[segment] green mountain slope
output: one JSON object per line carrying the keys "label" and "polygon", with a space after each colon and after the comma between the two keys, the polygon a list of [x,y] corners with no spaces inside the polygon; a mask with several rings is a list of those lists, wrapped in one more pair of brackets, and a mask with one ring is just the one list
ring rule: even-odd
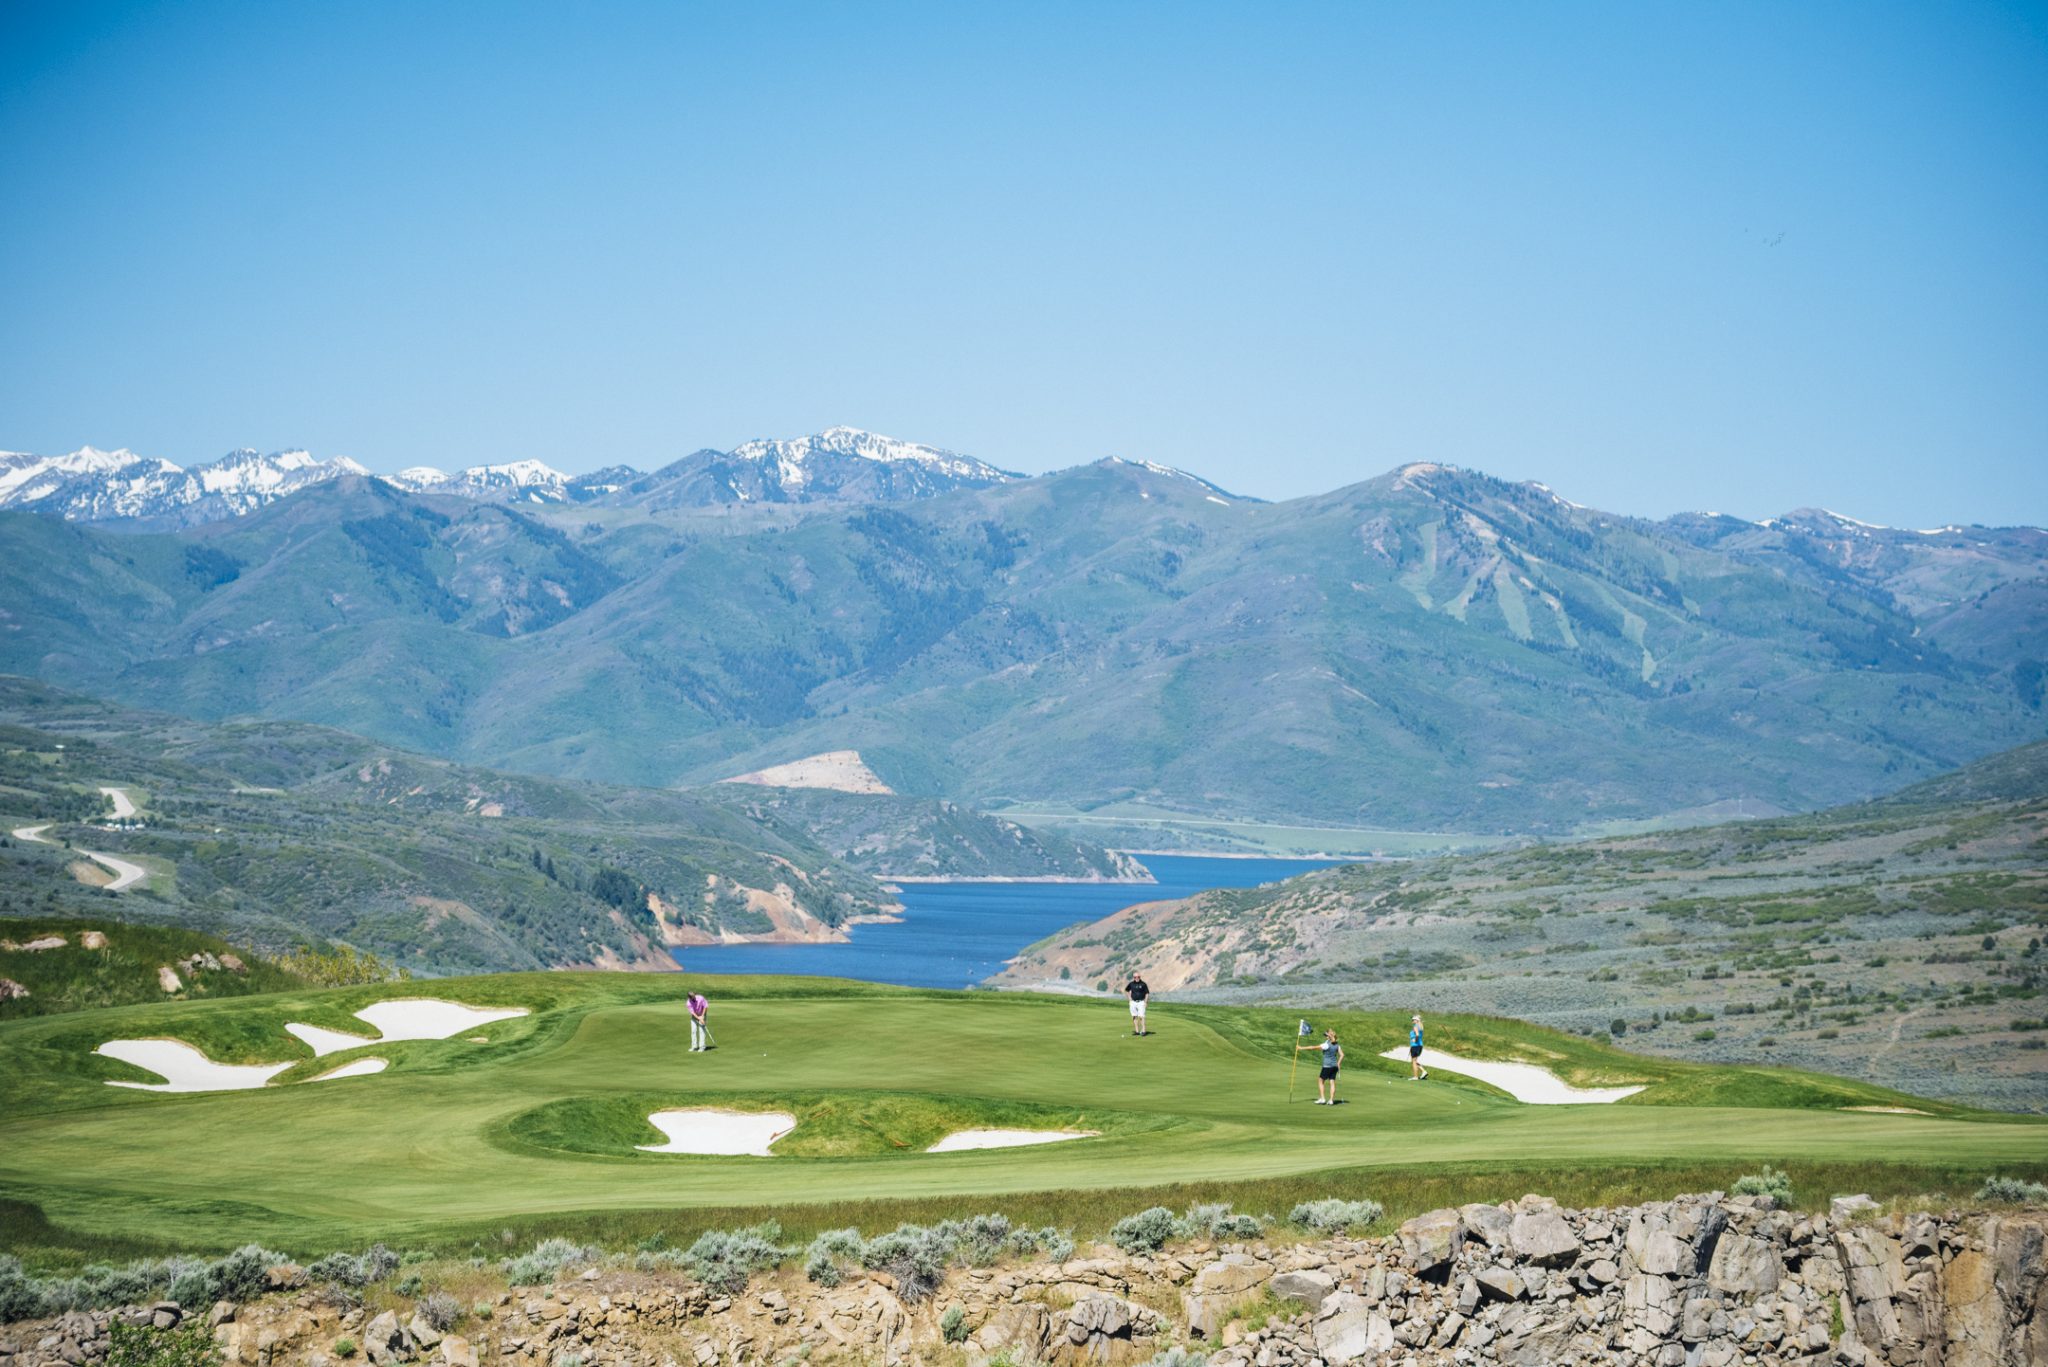
{"label": "green mountain slope", "polygon": [[1419,861],[1333,867],[1267,886],[1134,907],[1036,944],[994,981],[1014,988],[1113,979],[1134,965],[1171,996],[1494,1013],[1589,1033],[1625,1035],[1630,1046],[1730,1063],[1762,1060],[1840,1072],[1904,1090],[2020,1109],[2048,1110],[2048,950],[2048,745],[2034,743],[1883,799],[1798,817]]}
{"label": "green mountain slope", "polygon": [[412,496],[362,480],[321,485],[246,518],[184,534],[119,536],[1,515],[0,667],[208,717],[249,712],[334,725],[435,754],[520,770],[655,786],[701,783],[825,750],[859,749],[898,792],[1018,810],[1128,803],[1188,818],[1433,831],[1558,832],[1701,809],[1802,810],[1863,797],[2041,736],[2048,534],[2029,529],[1886,533],[1816,514],[1756,525],[1729,519],[1632,520],[1570,505],[1543,488],[1421,465],[1328,494],[1277,505],[1245,504],[1173,470],[1113,461],[911,504],[687,510],[566,506],[532,512]]}

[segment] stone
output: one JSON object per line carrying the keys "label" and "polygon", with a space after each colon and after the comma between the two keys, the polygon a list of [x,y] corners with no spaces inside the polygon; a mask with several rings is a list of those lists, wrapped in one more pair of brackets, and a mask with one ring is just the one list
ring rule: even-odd
{"label": "stone", "polygon": [[1502,1206],[1484,1203],[1473,1203],[1459,1208],[1458,1213],[1469,1236],[1478,1238],[1492,1249],[1499,1249],[1506,1245],[1513,1216]]}
{"label": "stone", "polygon": [[1487,1299],[1498,1301],[1517,1301],[1526,1294],[1526,1286],[1520,1277],[1506,1267],[1494,1266],[1485,1268],[1475,1274],[1473,1280]]}
{"label": "stone", "polygon": [[1044,1304],[1033,1300],[1000,1305],[971,1337],[973,1345],[982,1356],[1009,1355],[1013,1361],[1040,1361],[1052,1340],[1051,1313]]}
{"label": "stone", "polygon": [[1399,1226],[1398,1235],[1403,1248],[1418,1273],[1427,1273],[1447,1266],[1456,1258],[1464,1243],[1464,1223],[1459,1211],[1441,1208],[1415,1217]]}
{"label": "stone", "polygon": [[1544,1267],[1568,1267],[1578,1256],[1582,1244],[1562,1216],[1553,1209],[1520,1213],[1514,1217],[1510,1226],[1509,1241],[1515,1252],[1525,1260]]}
{"label": "stone", "polygon": [[1669,1228],[1659,1228],[1650,1233],[1645,1240],[1641,1251],[1635,1254],[1638,1267],[1641,1272],[1655,1276],[1688,1275],[1696,1263],[1696,1256],[1691,1245],[1677,1237]]}
{"label": "stone", "polygon": [[1270,1288],[1275,1298],[1302,1302],[1313,1313],[1335,1289],[1335,1281],[1321,1272],[1302,1270],[1277,1274],[1271,1279]]}
{"label": "stone", "polygon": [[404,1334],[393,1311],[387,1310],[377,1315],[364,1327],[362,1346],[365,1356],[377,1367],[404,1360],[411,1355]]}
{"label": "stone", "polygon": [[1314,1341],[1318,1354],[1329,1364],[1350,1363],[1371,1354],[1384,1354],[1395,1346],[1392,1323],[1358,1296],[1339,1291],[1325,1299],[1325,1315],[1315,1322]]}
{"label": "stone", "polygon": [[475,1349],[466,1338],[460,1335],[451,1334],[443,1338],[440,1344],[440,1354],[448,1367],[478,1367],[478,1357]]}
{"label": "stone", "polygon": [[1586,1268],[1586,1275],[1589,1281],[1598,1286],[1607,1286],[1619,1280],[1620,1274],[1618,1266],[1612,1259],[1600,1258],[1595,1260]]}
{"label": "stone", "polygon": [[1865,1193],[1831,1198],[1828,1218],[1837,1223],[1845,1222],[1862,1213],[1875,1212],[1881,1209],[1880,1205]]}
{"label": "stone", "polygon": [[1244,1253],[1231,1253],[1204,1266],[1196,1275],[1182,1296],[1182,1306],[1190,1333],[1206,1338],[1214,1337],[1228,1311],[1271,1278],[1273,1268]]}
{"label": "stone", "polygon": [[215,1302],[207,1321],[209,1328],[217,1328],[221,1325],[232,1321],[236,1318],[237,1308],[233,1302],[223,1300]]}
{"label": "stone", "polygon": [[428,1322],[422,1314],[416,1312],[411,1318],[406,1328],[408,1333],[419,1347],[431,1350],[442,1341],[443,1335]]}
{"label": "stone", "polygon": [[1776,1246],[1763,1240],[1739,1233],[1727,1233],[1718,1240],[1708,1270],[1708,1285],[1714,1290],[1729,1294],[1753,1297],[1776,1292],[1783,1276],[1783,1256]]}

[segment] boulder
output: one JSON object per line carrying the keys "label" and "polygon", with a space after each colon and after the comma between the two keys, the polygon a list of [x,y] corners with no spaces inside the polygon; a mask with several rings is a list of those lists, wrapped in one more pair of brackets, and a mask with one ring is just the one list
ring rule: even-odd
{"label": "boulder", "polygon": [[1730,1294],[1752,1297],[1775,1292],[1782,1280],[1784,1268],[1782,1255],[1777,1246],[1761,1239],[1738,1233],[1727,1233],[1718,1240],[1708,1271],[1708,1285],[1714,1290]]}
{"label": "boulder", "polygon": [[478,1367],[478,1359],[475,1349],[464,1336],[451,1334],[442,1339],[440,1346],[440,1355],[448,1367]]}
{"label": "boulder", "polygon": [[1322,1317],[1315,1322],[1314,1338],[1317,1351],[1327,1364],[1351,1363],[1370,1354],[1384,1354],[1395,1346],[1392,1323],[1354,1294],[1339,1291],[1325,1298]]}
{"label": "boulder", "polygon": [[1838,1224],[1847,1221],[1857,1215],[1880,1210],[1880,1205],[1865,1193],[1831,1198],[1828,1217]]}
{"label": "boulder", "polygon": [[362,1346],[364,1354],[375,1367],[385,1367],[389,1364],[406,1360],[413,1356],[411,1346],[393,1311],[387,1310],[377,1315],[364,1327]]}
{"label": "boulder", "polygon": [[1014,1361],[1029,1362],[1042,1360],[1052,1339],[1051,1314],[1044,1304],[1032,1300],[1000,1305],[972,1336],[972,1344],[981,1356],[1007,1355]]}
{"label": "boulder", "polygon": [[1526,1293],[1527,1287],[1521,1278],[1509,1268],[1498,1266],[1484,1268],[1474,1275],[1473,1280],[1487,1300],[1512,1301],[1522,1298]]}
{"label": "boulder", "polygon": [[1513,1217],[1506,1208],[1495,1204],[1473,1203],[1459,1208],[1458,1213],[1468,1235],[1480,1239],[1494,1250],[1506,1246]]}
{"label": "boulder", "polygon": [[408,1333],[416,1344],[421,1348],[431,1350],[442,1341],[443,1334],[431,1325],[422,1314],[416,1312],[411,1318],[406,1327]]}
{"label": "boulder", "polygon": [[1206,1265],[1197,1273],[1182,1296],[1183,1309],[1190,1333],[1206,1338],[1214,1338],[1227,1311],[1272,1277],[1272,1267],[1244,1253],[1231,1253]]}
{"label": "boulder", "polygon": [[1520,1213],[1513,1217],[1509,1232],[1509,1241],[1516,1254],[1527,1261],[1543,1267],[1565,1267],[1575,1261],[1581,1248],[1580,1242],[1562,1216],[1553,1209]]}
{"label": "boulder", "polygon": [[1335,1280],[1321,1272],[1304,1270],[1277,1274],[1271,1280],[1270,1289],[1277,1299],[1301,1301],[1312,1312],[1318,1310],[1326,1297],[1335,1290]]}
{"label": "boulder", "polygon": [[1404,1249],[1418,1273],[1428,1273],[1447,1266],[1455,1259],[1464,1242],[1464,1222],[1458,1210],[1440,1209],[1414,1217],[1399,1227],[1398,1236]]}

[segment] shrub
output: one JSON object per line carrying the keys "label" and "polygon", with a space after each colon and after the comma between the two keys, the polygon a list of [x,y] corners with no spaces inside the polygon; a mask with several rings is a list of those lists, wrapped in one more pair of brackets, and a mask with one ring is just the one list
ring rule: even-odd
{"label": "shrub", "polygon": [[963,1308],[954,1304],[946,1310],[940,1320],[940,1327],[944,1341],[948,1343],[960,1343],[965,1341],[968,1335]]}
{"label": "shrub", "polygon": [[332,1350],[337,1357],[344,1359],[352,1358],[358,1352],[358,1345],[352,1338],[343,1337],[336,1339],[332,1345]]}
{"label": "shrub", "polygon": [[1342,1233],[1351,1230],[1361,1230],[1382,1218],[1385,1209],[1378,1203],[1370,1200],[1347,1201],[1335,1197],[1297,1204],[1290,1212],[1288,1218],[1291,1223],[1328,1234]]}
{"label": "shrub", "polygon": [[1074,1241],[1069,1234],[1050,1225],[1037,1230],[1019,1229],[1012,1232],[1008,1242],[1010,1251],[1019,1255],[1028,1255],[1034,1252],[1042,1252],[1051,1262],[1062,1263],[1071,1258],[1075,1248]]}
{"label": "shrub", "polygon": [[999,1214],[983,1214],[959,1221],[945,1221],[938,1228],[938,1232],[954,1244],[958,1257],[970,1266],[980,1267],[992,1264],[1002,1255],[1013,1234],[1010,1219]]}
{"label": "shrub", "polygon": [[843,1279],[842,1262],[861,1262],[865,1244],[856,1227],[825,1231],[816,1236],[807,1250],[805,1273],[808,1279],[821,1286],[836,1287]]}
{"label": "shrub", "polygon": [[1228,1240],[1257,1238],[1263,1231],[1266,1221],[1254,1215],[1234,1213],[1229,1204],[1193,1204],[1181,1221],[1184,1234]]}
{"label": "shrub", "polygon": [[40,1317],[46,1312],[42,1288],[25,1273],[18,1256],[0,1254],[0,1323]]}
{"label": "shrub", "polygon": [[1734,1195],[1765,1196],[1772,1198],[1778,1205],[1789,1205],[1793,1195],[1792,1181],[1787,1173],[1765,1164],[1761,1172],[1743,1176],[1731,1187]]}
{"label": "shrub", "polygon": [[791,1252],[774,1242],[780,1237],[780,1227],[772,1220],[733,1232],[708,1231],[699,1237],[683,1255],[683,1262],[700,1281],[724,1294],[735,1294],[744,1289],[753,1272],[777,1264]]}
{"label": "shrub", "polygon": [[512,1285],[535,1285],[555,1280],[572,1263],[598,1261],[602,1256],[602,1250],[580,1246],[569,1240],[557,1237],[544,1240],[526,1253],[504,1260],[502,1265]]}
{"label": "shrub", "polygon": [[444,1292],[435,1292],[422,1299],[417,1306],[420,1317],[435,1330],[445,1333],[452,1329],[461,1316],[461,1306],[454,1297]]}
{"label": "shrub", "polygon": [[903,1223],[896,1230],[866,1242],[861,1261],[870,1269],[886,1272],[898,1282],[898,1294],[904,1301],[913,1303],[923,1300],[935,1291],[955,1250],[954,1243],[943,1229]]}
{"label": "shrub", "polygon": [[388,1277],[399,1265],[399,1257],[379,1242],[360,1254],[334,1253],[315,1262],[307,1270],[309,1280],[353,1288],[360,1288]]}
{"label": "shrub", "polygon": [[424,1289],[424,1279],[419,1273],[409,1273],[395,1284],[393,1289],[399,1296],[414,1297],[419,1295]]}
{"label": "shrub", "polygon": [[2037,1204],[2048,1203],[2048,1185],[2009,1177],[1994,1176],[1985,1180],[1976,1194],[1976,1199],[1982,1201],[2021,1204]]}
{"label": "shrub", "polygon": [[1172,1345],[1162,1350],[1147,1362],[1143,1367],[1205,1367],[1209,1359],[1207,1355],[1187,1348],[1181,1345]]}
{"label": "shrub", "polygon": [[1169,1240],[1183,1236],[1185,1232],[1179,1220],[1169,1208],[1153,1207],[1119,1220],[1110,1231],[1110,1242],[1127,1254],[1154,1253]]}

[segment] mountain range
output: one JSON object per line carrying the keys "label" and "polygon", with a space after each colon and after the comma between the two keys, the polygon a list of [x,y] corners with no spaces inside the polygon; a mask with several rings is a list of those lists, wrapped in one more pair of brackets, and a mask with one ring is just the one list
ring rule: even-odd
{"label": "mountain range", "polygon": [[512,503],[594,504],[655,509],[749,503],[872,502],[924,498],[958,488],[977,488],[1024,478],[967,456],[841,427],[796,440],[759,440],[725,452],[701,450],[649,473],[617,464],[572,477],[534,458],[448,471],[425,465],[377,476],[348,458],[319,461],[301,449],[264,455],[245,449],[188,470],[163,459],[89,447],[56,457],[0,452],[0,508],[21,508],[82,521],[166,528],[192,526],[236,517],[314,484],[346,476],[367,476],[409,491]]}
{"label": "mountain range", "polygon": [[2048,533],[2034,528],[1893,530],[1810,509],[1759,522],[1706,514],[1651,521],[1580,507],[1546,488],[1420,463],[1323,495],[1264,505],[1164,465],[1112,459],[1028,479],[929,449],[839,428],[811,439],[694,455],[645,477],[614,470],[576,496],[468,497],[490,481],[337,475],[230,519],[155,532],[0,511],[0,668],[203,717],[258,715],[330,724],[428,753],[519,770],[660,787],[704,783],[825,752],[857,749],[889,788],[1087,831],[1137,810],[1206,835],[1260,822],[1433,831],[1548,833],[1626,822],[1801,810],[1859,799],[2044,734]]}

